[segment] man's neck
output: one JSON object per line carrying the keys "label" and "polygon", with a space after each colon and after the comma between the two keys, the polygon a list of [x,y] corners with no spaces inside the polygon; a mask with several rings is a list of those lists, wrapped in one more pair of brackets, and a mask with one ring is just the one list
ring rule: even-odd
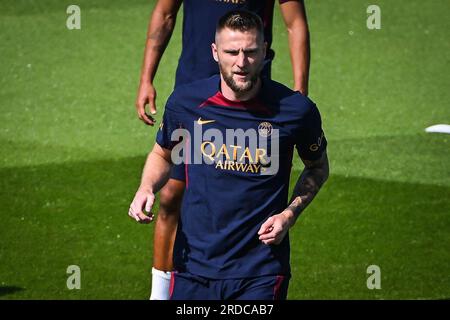
{"label": "man's neck", "polygon": [[261,87],[262,82],[259,76],[256,83],[250,91],[242,92],[236,92],[234,91],[227,85],[222,76],[221,77],[221,91],[223,96],[227,99],[233,101],[246,101],[256,97]]}

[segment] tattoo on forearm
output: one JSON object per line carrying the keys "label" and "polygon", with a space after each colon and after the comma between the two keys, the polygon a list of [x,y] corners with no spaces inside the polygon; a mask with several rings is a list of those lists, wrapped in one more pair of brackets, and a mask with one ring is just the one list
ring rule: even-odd
{"label": "tattoo on forearm", "polygon": [[294,189],[293,196],[291,200],[291,203],[288,208],[293,211],[297,218],[303,210],[309,205],[319,191],[322,186],[327,179],[329,174],[328,160],[326,154],[324,154],[321,159],[314,162],[305,162],[306,166],[299,179]]}
{"label": "tattoo on forearm", "polygon": [[295,197],[291,202],[287,209],[293,211],[295,215],[299,214],[297,212],[301,206],[303,201],[302,201],[301,197]]}

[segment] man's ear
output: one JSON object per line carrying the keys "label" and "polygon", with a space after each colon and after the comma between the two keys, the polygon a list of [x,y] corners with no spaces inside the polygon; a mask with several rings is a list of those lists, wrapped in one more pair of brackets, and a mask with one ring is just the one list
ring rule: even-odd
{"label": "man's ear", "polygon": [[218,62],[218,54],[217,47],[215,43],[212,43],[211,45],[212,53],[213,57],[216,62]]}

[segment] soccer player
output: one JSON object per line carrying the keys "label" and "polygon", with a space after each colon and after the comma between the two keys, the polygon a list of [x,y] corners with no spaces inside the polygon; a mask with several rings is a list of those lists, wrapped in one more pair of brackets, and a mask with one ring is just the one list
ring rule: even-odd
{"label": "soccer player", "polygon": [[[256,13],[263,19],[265,40],[268,44],[262,74],[269,78],[271,63],[275,53],[270,48],[272,40],[272,19],[275,0],[242,0],[236,1],[214,0],[159,0],[155,5],[148,28],[148,35],[136,105],[139,118],[146,124],[153,125],[154,121],[151,115],[147,115],[145,109],[147,104],[152,114],[156,113],[156,91],[153,85],[153,81],[161,58],[173,31],[178,10],[183,2],[183,37],[182,50],[176,73],[175,88],[182,84],[209,77],[220,72],[217,65],[210,53],[210,47],[214,39],[216,23],[221,16],[227,12],[237,9],[245,9]],[[167,299],[170,273],[173,268],[172,259],[173,246],[181,202],[185,186],[184,166],[180,165],[172,169],[171,178],[160,193],[160,206],[155,228],[153,272],[151,299]],[[294,89],[307,95],[308,87],[309,59],[309,33],[303,0],[278,0],[283,18],[287,28],[294,81]]]}
{"label": "soccer player", "polygon": [[[264,62],[267,45],[264,41],[263,23],[258,16],[246,11],[232,11],[221,18],[218,23],[212,53],[219,66],[220,74],[176,88],[167,101],[162,124],[157,135],[157,142],[147,158],[140,185],[128,212],[129,216],[144,224],[153,218],[142,211],[150,212],[155,195],[168,179],[173,161],[178,161],[179,147],[184,148],[186,185],[174,248],[174,271],[171,278],[170,299],[286,299],[290,275],[290,253],[288,231],[294,224],[300,214],[312,200],[328,177],[327,142],[322,131],[320,114],[314,103],[303,95],[260,75]],[[289,180],[294,146],[298,151],[305,167],[295,186],[291,200],[288,205]]]}

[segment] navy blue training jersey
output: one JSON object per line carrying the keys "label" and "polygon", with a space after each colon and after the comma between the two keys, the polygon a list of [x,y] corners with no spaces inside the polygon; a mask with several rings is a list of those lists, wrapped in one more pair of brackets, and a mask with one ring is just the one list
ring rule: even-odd
{"label": "navy blue training jersey", "polygon": [[[178,87],[167,101],[162,123],[157,135],[157,143],[164,148],[172,149],[172,156],[176,149],[184,145],[187,151],[183,152],[186,162],[186,186],[174,249],[174,265],[176,270],[216,279],[245,278],[266,275],[286,275],[290,274],[289,261],[289,240],[287,235],[280,245],[265,245],[258,238],[257,232],[264,221],[272,215],[280,213],[287,207],[289,182],[294,146],[303,159],[317,160],[325,150],[327,143],[322,131],[320,114],[314,103],[306,97],[272,80],[264,79],[258,95],[249,101],[241,102],[227,100],[220,92],[220,75],[215,76]],[[171,136],[179,128],[189,133],[179,145]],[[191,164],[199,158],[203,160],[199,163]]]}
{"label": "navy blue training jersey", "polygon": [[[260,16],[264,25],[264,30],[265,40],[268,44],[267,59],[272,60],[274,53],[270,48],[272,41],[272,24],[274,4],[274,0],[183,0],[182,50],[177,69],[175,87],[179,85],[206,78],[219,73],[217,62],[214,61],[211,51],[211,45],[214,41],[216,25],[219,19],[229,11],[241,9],[251,11]],[[280,3],[294,0],[279,0]]]}

